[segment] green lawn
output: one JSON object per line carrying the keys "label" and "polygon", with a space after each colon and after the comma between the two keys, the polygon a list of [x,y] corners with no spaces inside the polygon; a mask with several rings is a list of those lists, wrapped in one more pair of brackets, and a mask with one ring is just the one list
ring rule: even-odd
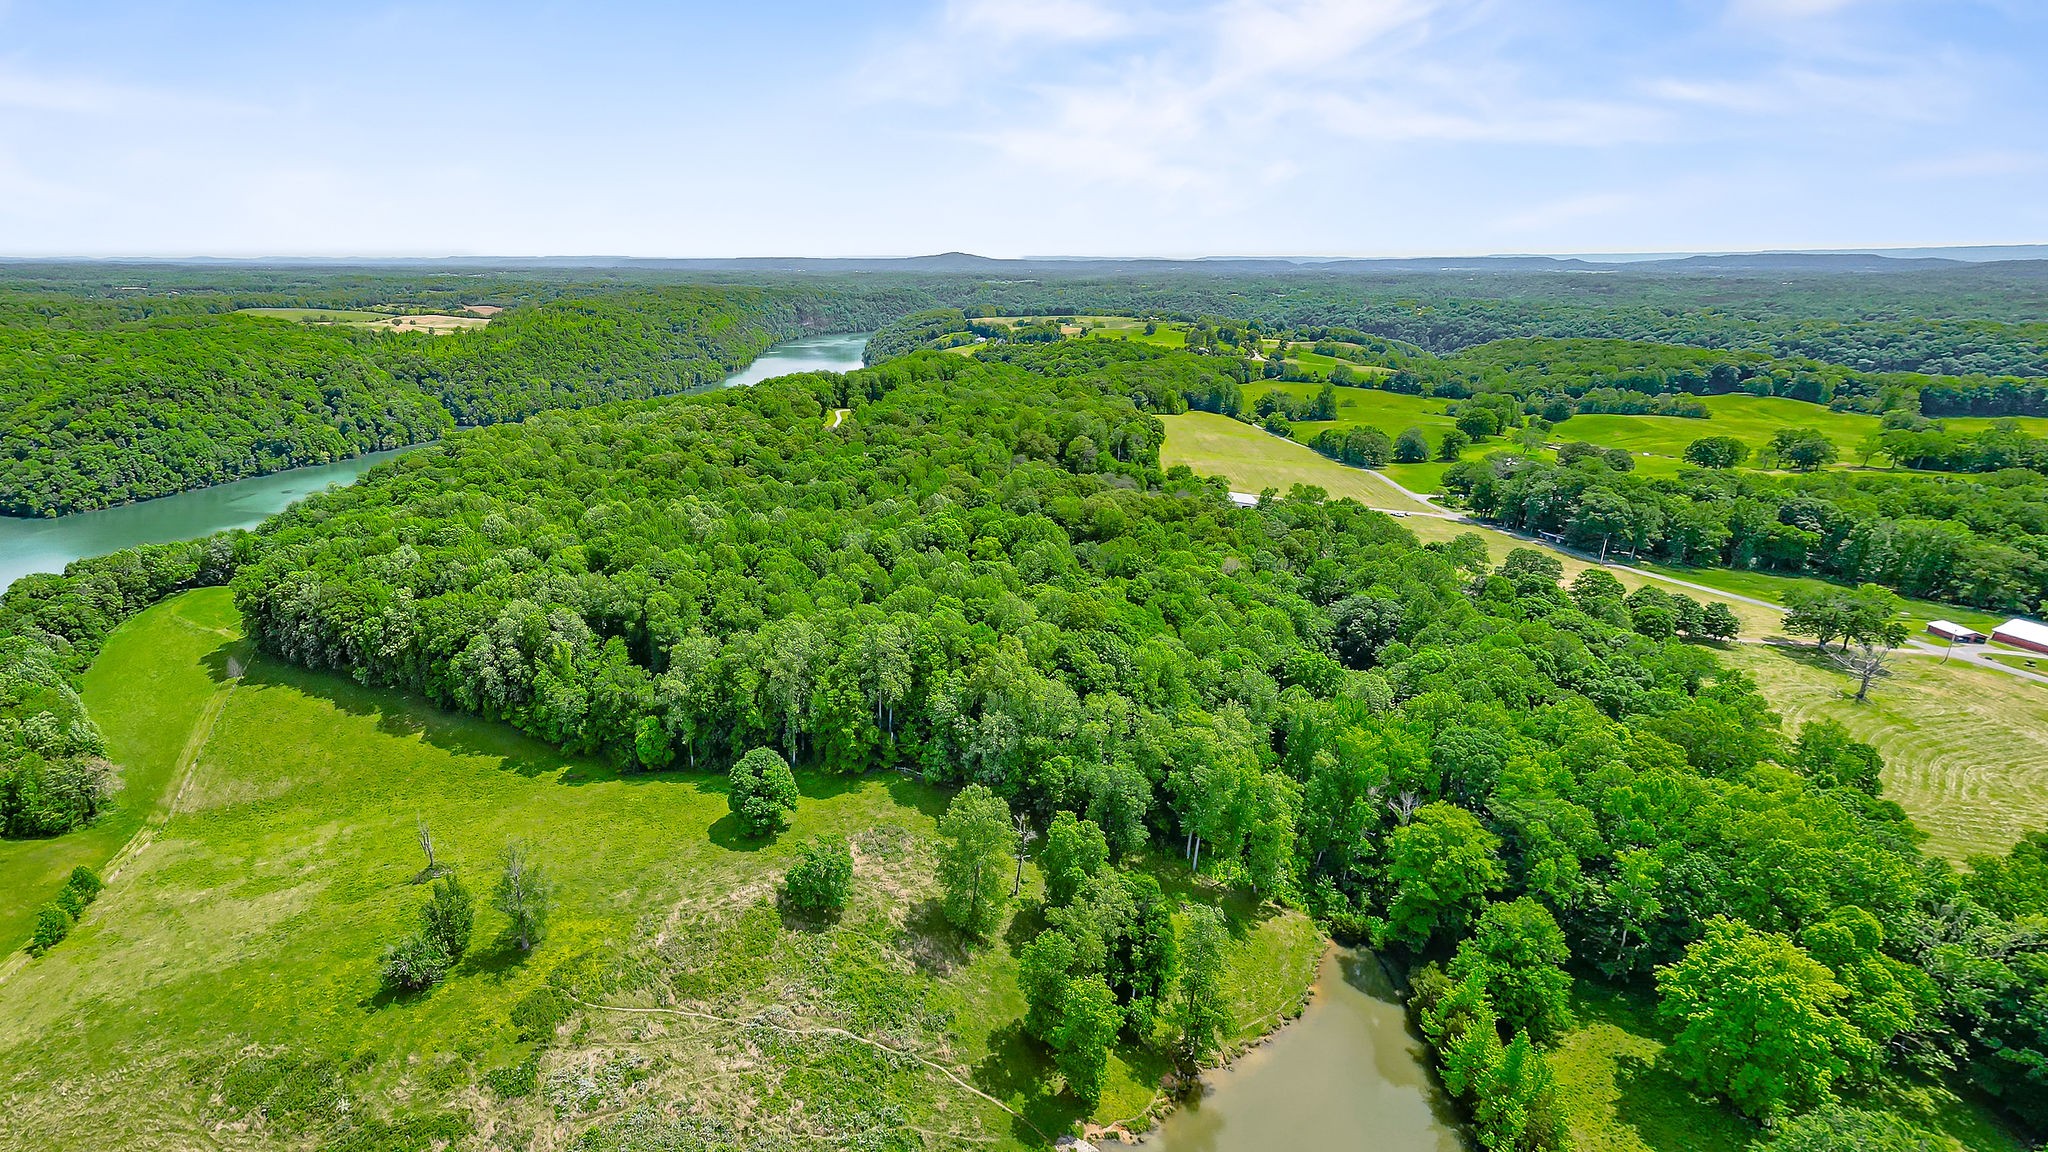
{"label": "green lawn", "polygon": [[[161,778],[215,699],[221,702],[172,817],[123,868],[68,941],[0,981],[0,1108],[13,1139],[37,1148],[185,1148],[217,1144],[216,1129],[265,1111],[255,1133],[301,1145],[412,1124],[412,1148],[453,1115],[489,1132],[492,1146],[670,1147],[746,1130],[830,1142],[830,1133],[921,1129],[945,1146],[1041,1147],[1077,1118],[1036,1045],[1020,1036],[1014,953],[1036,919],[1031,876],[1019,922],[988,946],[965,947],[935,914],[932,831],[947,795],[909,777],[805,778],[794,829],[766,842],[742,837],[725,807],[723,778],[674,774],[623,778],[481,720],[442,713],[419,701],[260,659],[224,694],[233,609],[218,590],[188,594],[142,614],[111,637],[89,692],[116,753]],[[480,907],[475,947],[444,985],[395,1000],[378,987],[377,953],[404,929],[422,897],[416,818],[483,899],[502,845],[521,839],[541,858],[558,892],[547,940],[528,957],[496,942],[503,918]],[[1233,903],[1233,994],[1242,1032],[1300,1001],[1322,942],[1305,917]],[[808,923],[779,915],[771,890],[801,839],[824,830],[852,836],[857,856],[854,903],[838,923]],[[702,1015],[581,1011],[538,1050],[513,1025],[514,1009],[550,981],[606,1006],[675,1009]],[[1161,1068],[1156,1055],[1120,1053],[1098,1117],[1118,1120],[1144,1111]],[[833,1026],[930,1059],[1030,1118],[1021,1122],[927,1066],[815,1028]],[[507,1100],[480,1080],[536,1058],[540,1093]],[[1159,864],[1171,890],[1190,883],[1173,863]]]}
{"label": "green lawn", "polygon": [[[1702,420],[1677,417],[1588,414],[1575,416],[1553,429],[1552,441],[1583,440],[1604,446],[1654,454],[1651,461],[1639,461],[1639,470],[1648,470],[1657,457],[1669,461],[1673,472],[1687,445],[1705,436],[1731,436],[1747,444],[1755,454],[1765,447],[1778,429],[1792,427],[1816,427],[1836,443],[1845,466],[1859,462],[1858,446],[1865,436],[1881,427],[1880,417],[1833,411],[1823,406],[1789,398],[1723,395],[1702,398],[1711,418]],[[1951,418],[1944,421],[1953,431],[1972,432],[1988,428],[1995,422],[1989,418]],[[2019,424],[2032,435],[2048,434],[2048,418],[2018,417]]]}
{"label": "green lawn", "polygon": [[1930,655],[1899,655],[1892,676],[1875,684],[1868,702],[1856,704],[1847,675],[1808,648],[1788,649],[1756,645],[1732,645],[1722,650],[1723,662],[1751,673],[1792,734],[1803,720],[1832,717],[1883,754],[1885,796],[1901,804],[1928,835],[1927,852],[1958,859],[1973,853],[2003,853],[2023,834],[2048,826],[2048,692],[2029,680]]}
{"label": "green lawn", "polygon": [[221,688],[216,676],[233,653],[247,659],[230,597],[225,589],[210,589],[181,597],[173,606],[129,620],[110,637],[105,654],[83,678],[82,693],[90,714],[101,720],[110,758],[121,768],[111,812],[83,831],[45,840],[0,840],[0,934],[0,956],[15,953],[28,940],[37,908],[56,894],[70,871],[79,864],[101,870],[153,817],[159,822],[168,810],[180,758],[195,720]]}

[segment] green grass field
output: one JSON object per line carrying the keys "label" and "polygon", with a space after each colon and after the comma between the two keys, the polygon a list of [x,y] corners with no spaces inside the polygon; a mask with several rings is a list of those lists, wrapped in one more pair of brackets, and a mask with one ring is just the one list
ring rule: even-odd
{"label": "green grass field", "polygon": [[326,324],[357,324],[387,322],[392,318],[388,314],[358,310],[275,307],[249,307],[235,310],[240,313],[298,322],[308,322]]}
{"label": "green grass field", "polygon": [[[935,915],[932,832],[947,795],[908,777],[806,778],[794,828],[767,842],[742,837],[725,806],[723,778],[674,774],[622,778],[481,720],[442,713],[418,701],[256,658],[238,683],[227,679],[237,620],[220,589],[182,596],[138,616],[110,639],[88,691],[116,754],[139,761],[130,782],[161,781],[188,749],[193,770],[168,821],[127,861],[69,939],[0,982],[0,1112],[19,1147],[164,1149],[265,1142],[420,1148],[454,1114],[499,1146],[678,1147],[740,1130],[832,1142],[831,1133],[922,1130],[944,1146],[1041,1147],[1077,1118],[1035,1044],[1020,1037],[1014,953],[1037,916],[1029,900],[994,944],[967,949]],[[414,821],[421,818],[484,905],[499,849],[518,838],[543,860],[558,893],[547,940],[528,957],[494,941],[503,920],[480,905],[475,946],[447,981],[428,993],[394,999],[380,989],[376,959],[423,899]],[[1309,920],[1235,902],[1231,987],[1241,1040],[1299,1004],[1323,944]],[[831,830],[856,843],[856,899],[837,924],[804,923],[779,915],[771,891],[802,838]],[[538,1048],[511,1023],[514,1009],[551,980],[603,1005],[663,1012],[579,1011]],[[1162,1065],[1136,1050],[1118,1057],[1098,1116],[1121,1120],[1147,1108]],[[1028,1118],[1020,1120],[926,1065],[817,1028],[836,1027],[927,1059]],[[533,1058],[540,1090],[521,1097],[480,1085]],[[1170,891],[1187,892],[1188,877],[1168,863],[1157,868]]]}
{"label": "green grass field", "polygon": [[1433,511],[1368,471],[1349,467],[1329,459],[1299,443],[1283,440],[1249,424],[1215,413],[1191,412],[1162,418],[1168,433],[1160,454],[1163,468],[1185,463],[1198,474],[1227,477],[1235,490],[1256,493],[1270,486],[1284,493],[1296,484],[1321,486],[1334,498],[1353,498],[1370,507],[1402,512]]}
{"label": "green grass field", "polygon": [[1810,650],[1736,644],[1723,651],[1723,662],[1752,673],[1791,733],[1801,721],[1832,717],[1884,754],[1886,797],[1900,803],[1928,835],[1927,852],[1959,859],[1972,853],[2003,853],[2022,835],[2048,825],[2048,692],[2032,681],[1955,661],[1942,665],[1937,655],[1900,655],[1894,662],[1895,674],[1873,687],[1869,702],[1855,704],[1847,676]]}
{"label": "green grass field", "polygon": [[0,933],[0,956],[16,953],[28,939],[36,909],[55,894],[75,865],[103,869],[130,839],[166,815],[193,717],[200,716],[221,690],[211,670],[224,667],[231,655],[246,660],[234,611],[225,590],[211,590],[183,597],[172,606],[128,620],[110,637],[105,654],[84,677],[81,695],[95,718],[122,717],[122,722],[103,726],[110,757],[121,769],[111,813],[77,833],[44,840],[0,840]]}

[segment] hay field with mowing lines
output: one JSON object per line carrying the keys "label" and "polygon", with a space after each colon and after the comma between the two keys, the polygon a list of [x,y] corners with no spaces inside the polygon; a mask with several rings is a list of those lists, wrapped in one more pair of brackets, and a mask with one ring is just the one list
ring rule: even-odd
{"label": "hay field with mowing lines", "polygon": [[1723,661],[1753,674],[1773,707],[1786,717],[1788,734],[1807,719],[1832,718],[1881,751],[1886,761],[1885,796],[1901,804],[1929,836],[1926,851],[1956,859],[1975,853],[2002,853],[2022,835],[2048,825],[2048,686],[1954,661],[1942,666],[1939,656],[1903,653],[1894,662],[1895,674],[1873,686],[1870,700],[1860,705],[1848,697],[1853,685],[1832,663],[1808,650],[1737,644],[1723,651]]}

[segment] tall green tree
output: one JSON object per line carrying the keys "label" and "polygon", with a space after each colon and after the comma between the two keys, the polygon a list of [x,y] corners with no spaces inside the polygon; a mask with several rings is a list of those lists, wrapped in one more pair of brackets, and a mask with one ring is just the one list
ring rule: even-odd
{"label": "tall green tree", "polygon": [[1500,840],[1464,808],[1438,801],[1417,809],[1409,823],[1395,830],[1387,841],[1388,877],[1395,893],[1386,913],[1385,939],[1419,949],[1440,933],[1460,933],[1470,923],[1487,894],[1499,889],[1506,877],[1499,856]]}
{"label": "tall green tree", "polygon": [[1529,1033],[1539,1041],[1553,1042],[1574,1024],[1570,1006],[1572,979],[1565,966],[1571,956],[1564,935],[1548,908],[1524,896],[1511,902],[1488,904],[1479,919],[1474,935],[1460,945],[1449,971],[1456,980],[1478,975],[1498,1013],[1512,1028]]}
{"label": "tall green tree", "polygon": [[1065,990],[1060,1020],[1051,1033],[1056,1064],[1066,1081],[1069,1092],[1091,1111],[1099,1102],[1109,1055],[1124,1017],[1112,991],[1099,976],[1091,976],[1071,982]]}
{"label": "tall green tree", "polygon": [[1854,1067],[1868,1065],[1874,1056],[1871,1044],[1842,1013],[1848,993],[1832,972],[1789,939],[1719,916],[1707,922],[1703,938],[1688,947],[1681,961],[1657,970],[1661,1018],[1676,1031],[1666,1053],[1680,1074],[1707,1092],[1725,1097],[1741,1111],[1762,1121],[1830,1101],[1835,1083]]}
{"label": "tall green tree", "polygon": [[1085,882],[1100,872],[1108,861],[1108,844],[1102,829],[1091,821],[1077,818],[1073,813],[1063,811],[1056,814],[1048,828],[1045,843],[1039,854],[1038,863],[1046,885],[1048,906],[1061,907],[1071,903]]}
{"label": "tall green tree", "polygon": [[1000,923],[1009,901],[1007,868],[1014,839],[1007,805],[984,786],[970,784],[954,797],[938,826],[940,838],[938,876],[943,892],[942,909],[948,921],[971,937],[986,937]]}
{"label": "tall green tree", "polygon": [[1177,1035],[1176,1054],[1185,1065],[1196,1066],[1207,1060],[1220,1046],[1231,1023],[1223,995],[1222,979],[1225,968],[1226,929],[1220,911],[1206,906],[1196,905],[1185,908],[1178,919],[1178,941],[1179,973],[1169,1017]]}

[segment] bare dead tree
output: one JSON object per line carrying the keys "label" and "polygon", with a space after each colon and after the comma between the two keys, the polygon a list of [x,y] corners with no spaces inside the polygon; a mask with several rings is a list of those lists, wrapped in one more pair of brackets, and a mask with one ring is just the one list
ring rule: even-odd
{"label": "bare dead tree", "polygon": [[430,828],[423,818],[416,815],[416,829],[418,840],[426,861],[425,867],[414,879],[414,883],[424,883],[441,875],[446,871],[437,862],[434,842]]}
{"label": "bare dead tree", "polygon": [[1016,860],[1017,864],[1012,896],[1017,897],[1021,892],[1022,875],[1028,843],[1037,838],[1037,833],[1029,827],[1027,816],[1020,812],[1014,818],[1017,839],[1016,848]]}
{"label": "bare dead tree", "polygon": [[1872,683],[1879,678],[1890,675],[1889,665],[1893,655],[1893,649],[1881,640],[1859,639],[1846,643],[1844,650],[1833,655],[1836,662],[1858,681],[1858,689],[1854,698],[1858,702],[1865,702]]}
{"label": "bare dead tree", "polygon": [[1413,791],[1404,790],[1388,801],[1389,808],[1396,818],[1398,824],[1405,826],[1410,820],[1419,804],[1419,796]]}

